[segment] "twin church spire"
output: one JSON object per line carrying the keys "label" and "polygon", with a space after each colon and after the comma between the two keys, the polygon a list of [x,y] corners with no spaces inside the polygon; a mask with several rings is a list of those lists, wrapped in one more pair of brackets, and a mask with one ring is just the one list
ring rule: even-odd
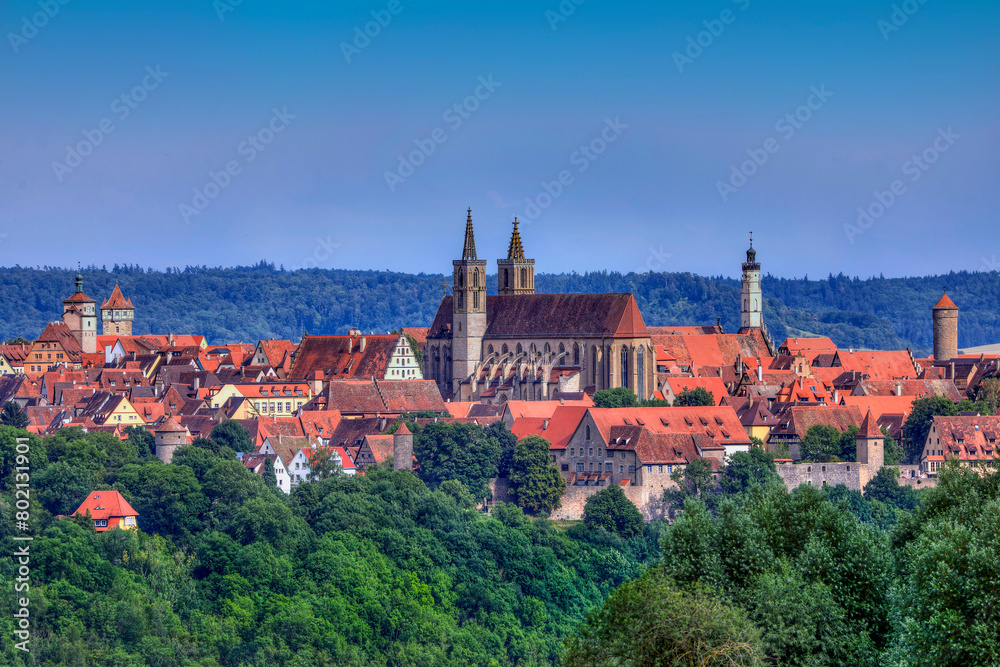
{"label": "twin church spire", "polygon": [[[485,270],[486,260],[479,260],[476,251],[471,208],[467,212],[467,217],[462,260],[454,260],[455,270],[454,283],[455,311],[466,310],[475,302],[478,308],[480,298],[474,293],[482,291],[482,308],[485,309]],[[534,294],[534,266],[535,260],[526,258],[517,220],[515,216],[506,259],[498,259],[498,294],[506,295]]]}

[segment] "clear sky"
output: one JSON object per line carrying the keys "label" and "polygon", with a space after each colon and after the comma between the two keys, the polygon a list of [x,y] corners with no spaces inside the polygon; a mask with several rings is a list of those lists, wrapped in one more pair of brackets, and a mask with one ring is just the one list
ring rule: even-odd
{"label": "clear sky", "polygon": [[[480,258],[505,257],[511,220],[518,215],[527,254],[541,272],[648,269],[736,276],[750,229],[765,271],[781,276],[904,275],[1000,268],[1000,39],[1000,5],[994,0],[929,0],[804,3],[779,0],[463,2],[265,2],[261,0],[122,2],[115,0],[0,0],[0,265],[138,264],[146,266],[245,265],[262,259],[285,265],[443,273],[461,253],[466,208],[472,206]],[[858,223],[860,206],[873,216]]]}

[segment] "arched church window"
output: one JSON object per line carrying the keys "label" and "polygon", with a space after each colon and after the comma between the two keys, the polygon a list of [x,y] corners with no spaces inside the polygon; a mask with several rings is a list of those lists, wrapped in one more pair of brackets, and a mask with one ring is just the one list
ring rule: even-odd
{"label": "arched church window", "polygon": [[573,356],[573,362],[574,366],[580,366],[580,350],[579,345],[574,345]]}
{"label": "arched church window", "polygon": [[476,270],[473,273],[473,287],[478,289],[479,285],[479,272],[480,271]]}
{"label": "arched church window", "polygon": [[522,354],[523,351],[522,346],[519,342],[516,347],[516,352],[518,355]]}
{"label": "arched church window", "polygon": [[524,288],[528,286],[527,283],[528,282],[527,275],[527,269],[523,268],[521,270],[521,287]]}
{"label": "arched church window", "polygon": [[488,348],[488,352],[489,354],[493,354],[494,353],[494,349],[492,345],[489,345]]}
{"label": "arched church window", "polygon": [[559,354],[563,354],[565,351],[565,347],[563,343],[560,343],[559,346]]}
{"label": "arched church window", "polygon": [[507,344],[503,344],[502,348],[502,352],[503,354],[507,354],[508,352],[508,348]]}
{"label": "arched church window", "polygon": [[544,353],[546,354],[550,354],[551,352],[551,348],[549,344],[550,343],[545,343],[544,348]]}
{"label": "arched church window", "polygon": [[625,388],[629,388],[629,381],[628,348],[624,344],[621,348],[621,386]]}
{"label": "arched church window", "polygon": [[537,348],[535,342],[530,345],[529,351],[531,355],[532,355],[536,354]]}
{"label": "arched church window", "polygon": [[458,292],[457,297],[458,305],[459,309],[464,308],[464,292],[459,291],[461,292]]}
{"label": "arched church window", "polygon": [[596,346],[592,346],[592,368],[593,382],[596,390],[598,378],[598,352]]}
{"label": "arched church window", "polygon": [[640,346],[637,352],[636,362],[637,384],[637,392],[639,400],[645,400],[644,366],[644,352],[642,347]]}
{"label": "arched church window", "polygon": [[464,271],[460,271],[458,277],[459,286],[460,288],[464,287]]}
{"label": "arched church window", "polygon": [[[473,295],[473,308],[478,310],[479,306],[479,292],[474,290]],[[478,283],[478,279],[476,282]]]}
{"label": "arched church window", "polygon": [[504,286],[505,288],[509,287],[509,273],[508,269],[504,269]]}

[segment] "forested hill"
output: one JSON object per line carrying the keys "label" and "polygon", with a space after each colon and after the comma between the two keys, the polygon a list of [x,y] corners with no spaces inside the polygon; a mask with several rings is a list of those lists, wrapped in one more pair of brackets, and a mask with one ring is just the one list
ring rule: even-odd
{"label": "forested hill", "polygon": [[[136,307],[135,333],[204,333],[212,344],[273,338],[297,339],[303,333],[345,333],[351,325],[366,331],[384,332],[404,326],[429,326],[443,293],[444,275],[320,269],[288,272],[265,262],[251,267],[219,268],[196,267],[155,271],[136,266],[88,267],[83,270],[85,292],[100,303],[110,292],[117,280]],[[968,347],[1000,342],[1000,272],[954,273],[942,276],[891,279],[832,276],[822,280],[764,277],[765,318],[777,343],[787,335],[829,335],[840,347],[910,348],[919,353],[930,351],[932,336],[930,309],[945,288],[960,308],[959,346]],[[582,274],[540,274],[535,278],[538,292],[634,292],[648,325],[712,325],[720,318],[726,331],[735,331],[739,324],[739,280],[682,273],[625,274],[603,272]],[[0,338],[35,338],[48,322],[60,318],[62,300],[72,293],[75,270],[44,268],[0,267]],[[495,292],[495,279],[490,279],[491,293]]]}

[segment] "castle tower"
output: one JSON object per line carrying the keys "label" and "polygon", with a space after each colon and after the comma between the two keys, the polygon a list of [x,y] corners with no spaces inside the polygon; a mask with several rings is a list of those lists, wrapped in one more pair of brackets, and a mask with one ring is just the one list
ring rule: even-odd
{"label": "castle tower", "polygon": [[413,435],[406,425],[405,421],[400,423],[399,427],[393,435],[393,462],[394,470],[412,470],[413,462]]}
{"label": "castle tower", "polygon": [[64,306],[63,321],[77,339],[84,353],[96,353],[97,316],[96,311],[96,301],[86,295],[83,291],[83,281],[82,274],[78,273],[76,277],[76,290],[74,294],[63,301]]}
{"label": "castle tower", "polygon": [[519,231],[517,218],[515,217],[513,225],[513,231],[509,245],[507,259],[497,259],[498,271],[498,292],[502,295],[534,294],[534,259],[526,259]]}
{"label": "castle tower", "polygon": [[453,260],[453,308],[452,343],[453,391],[458,399],[460,383],[472,374],[482,358],[482,340],[486,330],[486,260],[477,260],[472,219],[470,207],[468,211],[462,260]]}
{"label": "castle tower", "polygon": [[933,319],[933,355],[935,361],[947,361],[958,357],[957,339],[958,327],[958,306],[945,294],[932,309]]}
{"label": "castle tower", "polygon": [[869,408],[856,436],[856,459],[861,468],[860,486],[863,488],[867,482],[875,477],[884,464],[884,436],[878,426]]}
{"label": "castle tower", "polygon": [[741,329],[762,327],[762,314],[763,306],[760,279],[760,265],[756,260],[756,252],[752,245],[752,235],[751,233],[750,246],[746,253],[747,261],[742,264],[743,274],[741,288]]}
{"label": "castle tower", "polygon": [[130,300],[126,300],[117,284],[116,284],[111,296],[101,305],[101,316],[103,327],[103,336],[116,335],[131,336],[134,317],[134,306]]}
{"label": "castle tower", "polygon": [[184,446],[188,444],[188,437],[190,434],[187,428],[180,425],[173,417],[169,417],[154,433],[155,454],[164,464],[170,464],[175,451],[178,446]]}

